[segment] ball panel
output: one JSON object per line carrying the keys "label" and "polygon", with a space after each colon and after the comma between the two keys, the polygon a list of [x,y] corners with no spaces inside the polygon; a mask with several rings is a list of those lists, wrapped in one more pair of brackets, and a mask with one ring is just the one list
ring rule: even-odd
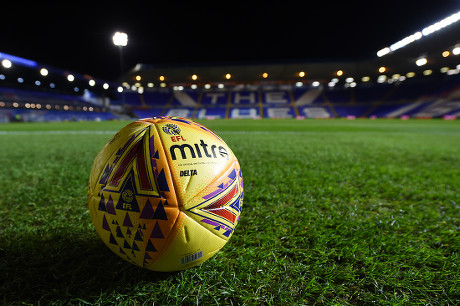
{"label": "ball panel", "polygon": [[[106,245],[115,253],[124,259],[139,266],[146,266],[155,261],[166,246],[167,238],[174,234],[174,225],[179,214],[178,204],[167,161],[157,130],[153,124],[144,122],[135,122],[130,124],[117,133],[124,142],[116,141],[110,141],[101,151],[96,158],[97,165],[93,167],[90,185],[95,187],[89,189],[89,208],[91,217],[99,235]],[[105,164],[100,163],[105,160]]]}
{"label": "ball panel", "polygon": [[202,190],[183,208],[185,213],[198,222],[204,227],[221,238],[226,240],[230,239],[239,220],[243,204],[243,182],[240,167],[236,159],[235,159],[232,164],[211,183]]}
{"label": "ball panel", "polygon": [[205,261],[211,257],[221,249],[227,241],[216,236],[187,215],[181,212],[178,218],[176,227],[177,231],[176,235],[172,238],[169,246],[158,260],[146,268],[156,271],[176,271],[186,269],[197,265]]}
{"label": "ball panel", "polygon": [[231,165],[235,158],[229,147],[218,137],[207,129],[203,129],[201,125],[194,123],[192,124],[185,120],[178,119],[156,123],[157,128],[164,147],[175,186],[179,203],[179,206],[184,206],[193,199],[202,190],[207,186],[226,169]]}

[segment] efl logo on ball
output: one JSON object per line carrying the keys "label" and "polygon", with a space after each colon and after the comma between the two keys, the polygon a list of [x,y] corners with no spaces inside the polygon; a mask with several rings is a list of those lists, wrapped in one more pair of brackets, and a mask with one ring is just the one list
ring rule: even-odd
{"label": "efl logo on ball", "polygon": [[243,204],[243,182],[241,170],[237,159],[231,150],[222,139],[208,128],[187,119],[175,117],[157,117],[135,121],[123,128],[104,146],[95,159],[90,175],[88,195],[88,203],[91,218],[100,237],[111,250],[124,259],[136,265],[155,271],[174,271],[192,267],[208,259],[220,250],[231,237],[238,222]]}

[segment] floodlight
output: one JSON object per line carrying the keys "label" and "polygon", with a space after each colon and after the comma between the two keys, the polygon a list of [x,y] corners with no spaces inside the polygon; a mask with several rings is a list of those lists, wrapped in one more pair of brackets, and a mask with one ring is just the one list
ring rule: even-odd
{"label": "floodlight", "polygon": [[391,52],[390,48],[388,47],[386,47],[382,49],[377,52],[377,56],[380,57],[381,57]]}
{"label": "floodlight", "polygon": [[46,68],[42,68],[40,71],[40,74],[43,76],[47,76],[49,72],[48,71]]}
{"label": "floodlight", "polygon": [[69,82],[73,82],[75,79],[75,77],[71,74],[70,73],[67,77],[67,79]]}
{"label": "floodlight", "polygon": [[113,41],[114,45],[122,47],[127,46],[128,38],[127,34],[122,32],[116,32],[113,36]]}
{"label": "floodlight", "polygon": [[10,60],[6,59],[4,59],[3,61],[2,59],[2,63],[1,61],[3,67],[8,69],[9,68],[13,67],[12,66],[12,62]]}
{"label": "floodlight", "polygon": [[[424,28],[422,30],[404,38],[401,40],[393,44],[389,47],[385,47],[377,52],[377,57],[381,57],[406,46],[414,42],[415,41],[427,36],[444,28],[460,20],[460,11],[447,17],[442,20]],[[459,52],[460,55],[460,49]]]}
{"label": "floodlight", "polygon": [[455,55],[459,55],[460,53],[460,47],[455,47],[452,51],[453,54]]}
{"label": "floodlight", "polygon": [[349,77],[345,79],[345,82],[348,83],[354,82],[354,78],[353,77]]}
{"label": "floodlight", "polygon": [[433,71],[429,69],[424,71],[423,70],[423,74],[426,76],[430,75],[434,72]]}
{"label": "floodlight", "polygon": [[416,65],[418,66],[422,66],[426,64],[427,63],[427,59],[424,57],[420,58],[416,60]]}

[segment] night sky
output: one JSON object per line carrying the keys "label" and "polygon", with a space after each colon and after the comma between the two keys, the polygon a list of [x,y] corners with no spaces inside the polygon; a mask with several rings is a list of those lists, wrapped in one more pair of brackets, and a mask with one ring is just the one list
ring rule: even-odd
{"label": "night sky", "polygon": [[312,60],[321,59],[353,59],[373,57],[378,50],[460,10],[460,0],[424,1],[294,1],[216,1],[211,5],[197,4],[193,1],[181,2],[167,0],[169,4],[158,1],[129,1],[119,2],[95,1],[64,1],[54,2],[38,1],[31,4],[1,4],[0,51],[33,60],[48,65],[111,80],[118,78],[120,73],[119,50],[112,44],[112,36],[115,31],[125,31],[129,37],[128,46],[123,50],[125,71],[133,68],[136,63],[161,64],[184,64],[256,61]]}

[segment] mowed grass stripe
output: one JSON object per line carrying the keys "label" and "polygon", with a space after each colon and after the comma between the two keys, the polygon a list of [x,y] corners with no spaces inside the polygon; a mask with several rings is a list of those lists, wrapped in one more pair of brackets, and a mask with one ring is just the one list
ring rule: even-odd
{"label": "mowed grass stripe", "polygon": [[217,255],[196,268],[176,273],[157,273],[139,269],[121,260],[103,245],[92,225],[86,208],[86,185],[93,158],[115,131],[127,122],[28,124],[0,125],[0,131],[86,131],[82,133],[4,134],[0,138],[0,269],[4,276],[0,282],[0,300],[5,304],[39,303],[46,304],[86,303],[97,304],[260,304],[341,304],[345,305],[364,304],[455,304],[459,299],[459,256],[460,132],[460,121],[340,120],[214,120],[201,122],[221,135],[238,157],[243,171],[245,195],[241,220],[231,240]]}

